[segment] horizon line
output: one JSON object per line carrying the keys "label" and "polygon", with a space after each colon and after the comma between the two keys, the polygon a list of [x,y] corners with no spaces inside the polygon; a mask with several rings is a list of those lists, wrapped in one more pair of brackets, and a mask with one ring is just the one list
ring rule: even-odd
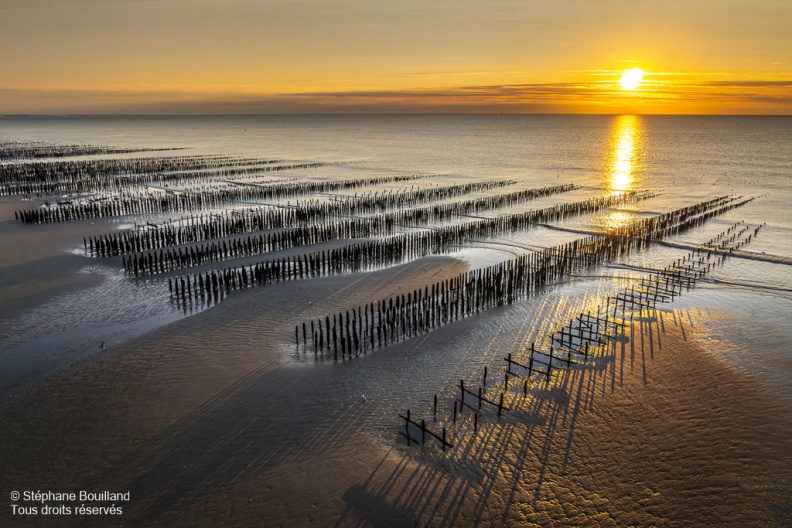
{"label": "horizon line", "polygon": [[0,114],[0,119],[7,118],[59,118],[82,117],[196,117],[289,116],[610,116],[633,115],[637,116],[704,117],[792,117],[792,113],[786,114],[777,114],[759,113],[755,114],[739,113],[650,113],[628,112],[482,112],[272,112],[268,113],[51,113],[42,113]]}

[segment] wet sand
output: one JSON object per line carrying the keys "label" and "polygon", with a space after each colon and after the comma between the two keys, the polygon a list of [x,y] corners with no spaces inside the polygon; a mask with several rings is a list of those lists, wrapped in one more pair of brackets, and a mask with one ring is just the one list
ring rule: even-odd
{"label": "wet sand", "polygon": [[28,203],[11,197],[0,197],[0,245],[3,249],[0,253],[0,315],[4,319],[10,319],[14,314],[28,310],[40,305],[48,299],[65,293],[83,290],[100,282],[100,277],[79,273],[80,269],[93,260],[76,254],[83,236],[103,233],[113,229],[114,223],[107,219],[66,223],[50,226],[27,226],[14,219],[14,211]]}
{"label": "wet sand", "polygon": [[[85,359],[18,396],[0,412],[0,490],[131,492],[121,517],[11,518],[6,502],[0,514],[1,525],[271,526],[788,526],[792,515],[792,454],[788,439],[792,424],[792,404],[749,374],[731,368],[693,337],[702,315],[688,311],[659,311],[657,319],[634,323],[627,338],[616,343],[611,354],[555,378],[549,386],[534,384],[525,400],[519,390],[513,392],[512,410],[501,419],[486,411],[477,434],[460,432],[456,447],[445,457],[435,448],[407,448],[396,439],[402,394],[415,388],[399,369],[420,355],[433,354],[415,345],[421,337],[346,362],[318,361],[290,341],[294,321],[325,314],[454,275],[468,268],[465,262],[437,256],[379,272],[289,283],[234,294],[217,306]],[[434,332],[464,332],[459,323]]]}

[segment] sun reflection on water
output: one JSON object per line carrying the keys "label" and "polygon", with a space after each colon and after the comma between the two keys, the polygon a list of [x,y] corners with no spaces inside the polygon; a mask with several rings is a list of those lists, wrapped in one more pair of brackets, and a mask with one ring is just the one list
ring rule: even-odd
{"label": "sun reflection on water", "polygon": [[624,210],[615,209],[617,210],[612,210],[600,216],[597,222],[602,231],[606,232],[610,232],[616,229],[624,226],[636,220],[636,215],[632,212]]}
{"label": "sun reflection on water", "polygon": [[616,118],[612,127],[606,159],[606,168],[604,172],[606,179],[606,188],[612,193],[616,193],[637,190],[639,183],[639,179],[643,169],[642,163],[643,145],[643,126],[640,116],[623,115]]}
{"label": "sun reflection on water", "polygon": [[[607,149],[603,157],[603,186],[609,194],[613,195],[640,189],[643,170],[643,153],[644,143],[643,124],[640,116],[622,115],[615,118],[612,125]],[[597,216],[595,222],[600,229],[607,232],[627,224],[635,219],[634,211],[637,207],[633,205],[626,205]]]}

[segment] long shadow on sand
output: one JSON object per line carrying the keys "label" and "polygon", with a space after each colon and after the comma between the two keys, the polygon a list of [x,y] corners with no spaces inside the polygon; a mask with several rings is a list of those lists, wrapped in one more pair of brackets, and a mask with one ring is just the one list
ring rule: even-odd
{"label": "long shadow on sand", "polygon": [[[634,321],[629,337],[613,343],[608,353],[556,377],[547,385],[534,385],[524,398],[521,387],[514,390],[509,405],[513,410],[499,420],[491,415],[481,415],[477,434],[471,431],[457,436],[457,446],[445,456],[433,445],[399,451],[406,455],[393,468],[381,462],[362,484],[351,486],[343,496],[347,507],[335,526],[365,525],[375,503],[392,512],[410,512],[410,522],[420,526],[473,526],[508,525],[516,523],[620,524],[618,508],[606,497],[604,489],[614,486],[605,480],[609,472],[618,472],[618,453],[608,453],[607,447],[619,446],[619,423],[608,423],[607,417],[600,426],[611,427],[615,436],[604,446],[595,445],[596,436],[587,428],[579,435],[578,424],[583,416],[609,404],[610,395],[620,391],[628,375],[647,390],[651,384],[647,374],[658,353],[662,352],[663,335],[670,324],[685,342],[689,338],[679,326],[689,327],[692,320],[688,314],[676,310],[656,312],[654,316]],[[641,514],[644,522],[661,523],[668,522],[657,509],[647,507]],[[663,475],[645,475],[650,490],[658,488]],[[618,498],[637,504],[639,497]],[[699,493],[693,483],[685,493]],[[639,424],[643,416],[633,416],[632,420]],[[403,526],[400,521],[382,526]]]}

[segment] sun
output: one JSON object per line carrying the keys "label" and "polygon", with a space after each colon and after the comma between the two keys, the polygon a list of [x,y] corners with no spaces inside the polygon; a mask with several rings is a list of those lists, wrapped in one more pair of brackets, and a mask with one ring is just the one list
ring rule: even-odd
{"label": "sun", "polygon": [[634,90],[638,86],[641,81],[643,77],[644,73],[640,68],[632,68],[624,72],[620,80],[620,83],[623,88],[627,90]]}

